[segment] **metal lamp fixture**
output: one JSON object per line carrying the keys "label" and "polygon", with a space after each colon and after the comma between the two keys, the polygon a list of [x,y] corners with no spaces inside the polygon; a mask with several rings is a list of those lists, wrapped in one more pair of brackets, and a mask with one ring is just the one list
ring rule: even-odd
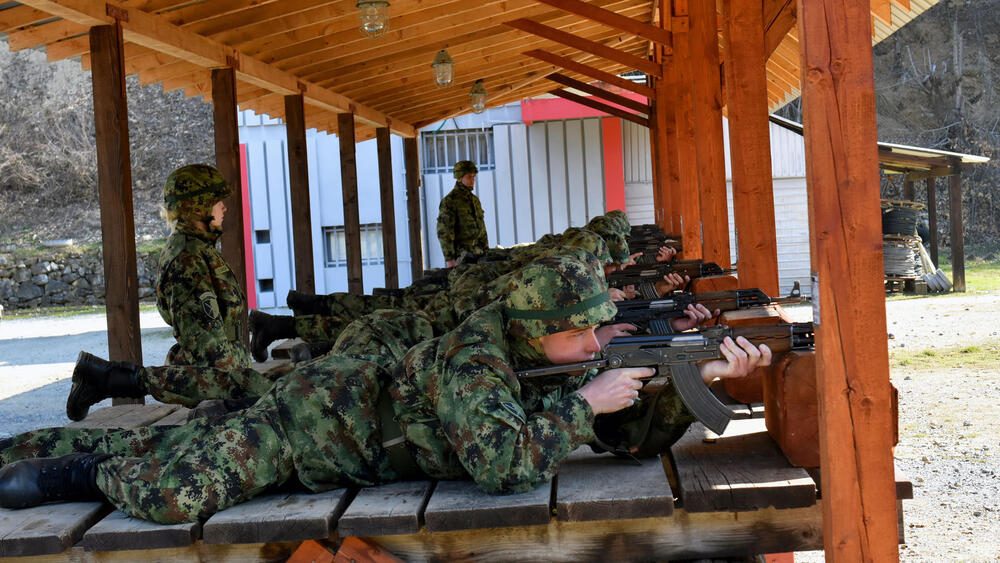
{"label": "metal lamp fixture", "polygon": [[357,0],[356,6],[359,10],[360,29],[363,34],[371,38],[376,38],[382,36],[388,29],[388,14],[389,2],[385,0]]}
{"label": "metal lamp fixture", "polygon": [[446,87],[452,83],[454,74],[454,62],[446,50],[442,49],[435,56],[431,65],[434,71],[435,81],[438,87]]}
{"label": "metal lamp fixture", "polygon": [[475,82],[473,87],[469,94],[470,99],[473,111],[478,114],[484,112],[487,96],[487,92],[483,84],[483,79],[477,79]]}

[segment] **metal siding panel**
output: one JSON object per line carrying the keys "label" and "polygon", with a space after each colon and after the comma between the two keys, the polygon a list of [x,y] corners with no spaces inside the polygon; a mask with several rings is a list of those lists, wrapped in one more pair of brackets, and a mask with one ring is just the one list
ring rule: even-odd
{"label": "metal siding panel", "polygon": [[322,208],[321,201],[321,193],[318,170],[317,144],[315,136],[307,136],[306,142],[310,209],[310,227],[313,255],[313,270],[316,286],[315,290],[317,294],[331,293],[325,286],[326,279],[323,274],[324,264],[324,243],[321,225]]}
{"label": "metal siding panel", "polygon": [[247,175],[250,199],[251,223],[254,230],[268,230],[270,226],[270,216],[268,204],[268,189],[266,167],[264,160],[264,144],[260,142],[247,142]]}
{"label": "metal siding panel", "polygon": [[534,240],[553,232],[551,205],[551,195],[549,187],[547,149],[547,127],[545,123],[537,123],[527,128],[528,149],[530,161],[527,169],[530,176],[530,190],[532,194],[532,206],[534,231],[533,236]]}
{"label": "metal siding panel", "polygon": [[410,266],[411,260],[409,244],[409,220],[407,214],[406,186],[403,138],[395,135],[390,135],[390,142],[393,174],[394,212],[396,229],[397,273],[400,287],[405,287],[412,284],[412,278]]}
{"label": "metal siding panel", "polygon": [[601,125],[601,118],[587,119],[583,121],[583,143],[586,184],[586,215],[588,219],[595,216],[606,212],[604,169],[603,140]]}
{"label": "metal siding panel", "polygon": [[422,177],[425,193],[425,207],[427,219],[427,223],[425,247],[428,257],[429,268],[444,267],[445,262],[436,233],[437,219],[443,191],[446,194],[455,181],[451,175],[441,174],[427,174]]}
{"label": "metal siding panel", "polygon": [[495,126],[493,130],[495,151],[495,162],[496,166],[494,190],[496,194],[497,205],[496,210],[498,218],[498,233],[492,244],[506,247],[514,244],[517,239],[517,229],[514,193],[512,178],[513,173],[510,137],[512,132],[510,126]]}
{"label": "metal siding panel", "polygon": [[566,170],[565,127],[562,122],[549,122],[545,124],[548,144],[547,151],[547,165],[551,206],[552,232],[557,233],[563,231],[570,226]]}
{"label": "metal siding panel", "polygon": [[280,303],[284,301],[284,297],[292,287],[294,276],[294,267],[291,249],[291,220],[290,197],[287,176],[287,162],[286,145],[283,140],[270,140],[265,145],[265,160],[267,167],[269,205],[271,212],[271,242],[273,258],[273,279],[276,302]]}
{"label": "metal siding panel", "polygon": [[343,200],[341,186],[339,144],[337,137],[331,135],[317,136],[317,170],[320,189],[321,227],[344,225],[343,214]]}
{"label": "metal siding panel", "polygon": [[587,178],[585,172],[583,128],[582,120],[568,120],[563,123],[565,144],[564,148],[567,194],[568,217],[571,226],[580,227],[584,226],[588,220],[586,204],[587,200]]}
{"label": "metal siding panel", "polygon": [[652,183],[631,183],[624,186],[625,190],[626,204],[626,213],[630,223],[634,225],[649,224],[654,223],[654,207]]}
{"label": "metal siding panel", "polygon": [[487,236],[491,246],[495,245],[498,237],[497,233],[498,227],[498,215],[497,202],[498,196],[495,186],[495,175],[493,171],[485,171],[476,175],[476,183],[480,188],[480,202],[483,208],[485,224],[487,232]]}
{"label": "metal siding panel", "polygon": [[514,199],[515,243],[532,242],[536,241],[532,203],[532,187],[529,172],[530,168],[527,138],[527,127],[523,124],[516,124],[509,127],[509,150],[511,169],[512,191]]}

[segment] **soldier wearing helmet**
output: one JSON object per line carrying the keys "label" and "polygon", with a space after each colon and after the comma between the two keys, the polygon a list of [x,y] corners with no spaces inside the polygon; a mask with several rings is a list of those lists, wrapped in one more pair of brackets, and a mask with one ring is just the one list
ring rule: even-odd
{"label": "soldier wearing helmet", "polygon": [[250,355],[241,340],[241,323],[246,313],[246,296],[235,275],[216,248],[226,208],[222,201],[232,193],[232,189],[216,168],[201,163],[178,168],[169,175],[164,186],[164,215],[173,230],[160,256],[157,289],[157,307],[164,320],[172,327],[177,342],[169,351],[166,363],[172,365],[191,365],[233,368],[249,367]]}
{"label": "soldier wearing helmet", "polygon": [[440,202],[437,226],[437,233],[448,268],[454,266],[460,257],[476,258],[486,253],[489,248],[489,243],[484,220],[484,213],[479,199],[473,192],[474,182],[478,169],[474,163],[468,160],[461,160],[454,165],[453,173],[456,183],[453,189]]}

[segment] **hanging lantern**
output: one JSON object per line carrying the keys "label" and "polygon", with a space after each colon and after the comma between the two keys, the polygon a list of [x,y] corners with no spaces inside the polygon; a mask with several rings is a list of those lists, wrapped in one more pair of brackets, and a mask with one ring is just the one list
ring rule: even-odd
{"label": "hanging lantern", "polygon": [[431,65],[434,71],[436,85],[442,88],[446,87],[452,83],[454,74],[454,62],[446,50],[442,49],[436,55]]}
{"label": "hanging lantern", "polygon": [[388,29],[388,14],[389,2],[385,0],[357,0],[356,6],[359,10],[360,25],[360,29],[363,34],[371,38],[376,38],[382,36]]}
{"label": "hanging lantern", "polygon": [[469,95],[473,111],[478,114],[484,112],[487,96],[487,92],[483,84],[483,79],[477,79]]}

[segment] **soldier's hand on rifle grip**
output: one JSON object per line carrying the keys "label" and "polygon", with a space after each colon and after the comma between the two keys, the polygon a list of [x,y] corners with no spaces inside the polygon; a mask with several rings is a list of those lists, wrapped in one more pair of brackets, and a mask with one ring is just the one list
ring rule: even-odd
{"label": "soldier's hand on rifle grip", "polygon": [[671,319],[670,323],[675,332],[682,332],[690,329],[702,324],[706,324],[721,313],[718,308],[712,314],[704,305],[697,303],[687,306],[683,312],[686,317]]}
{"label": "soldier's hand on rifle grip", "polygon": [[627,299],[626,295],[624,291],[618,288],[609,288],[609,295],[612,302],[619,302],[623,301]]}
{"label": "soldier's hand on rifle grip", "polygon": [[622,265],[622,270],[626,267],[631,266],[636,264],[636,259],[644,254],[641,251],[640,252],[632,253],[629,258],[628,262]]}
{"label": "soldier's hand on rifle grip", "polygon": [[595,414],[612,413],[631,406],[635,403],[642,385],[641,379],[653,376],[656,371],[652,368],[640,367],[642,368],[620,368],[604,371],[577,391],[589,404]]}
{"label": "soldier's hand on rifle grip", "polygon": [[676,273],[672,273],[664,275],[663,280],[655,283],[657,293],[661,298],[674,290],[686,286],[690,281],[690,276],[682,276]]}
{"label": "soldier's hand on rifle grip", "polygon": [[717,378],[724,379],[732,379],[745,377],[758,367],[770,365],[772,357],[771,349],[766,345],[754,346],[747,338],[739,337],[734,342],[732,338],[726,337],[719,348],[725,360],[711,360],[702,364],[700,368],[700,373],[705,383],[709,384]]}
{"label": "soldier's hand on rifle grip", "polygon": [[657,262],[668,262],[674,258],[677,252],[673,247],[667,246],[661,246],[658,251],[656,259]]}
{"label": "soldier's hand on rifle grip", "polygon": [[605,325],[596,329],[596,336],[602,350],[614,338],[621,336],[630,336],[631,332],[639,328],[629,323],[619,323],[612,325]]}

